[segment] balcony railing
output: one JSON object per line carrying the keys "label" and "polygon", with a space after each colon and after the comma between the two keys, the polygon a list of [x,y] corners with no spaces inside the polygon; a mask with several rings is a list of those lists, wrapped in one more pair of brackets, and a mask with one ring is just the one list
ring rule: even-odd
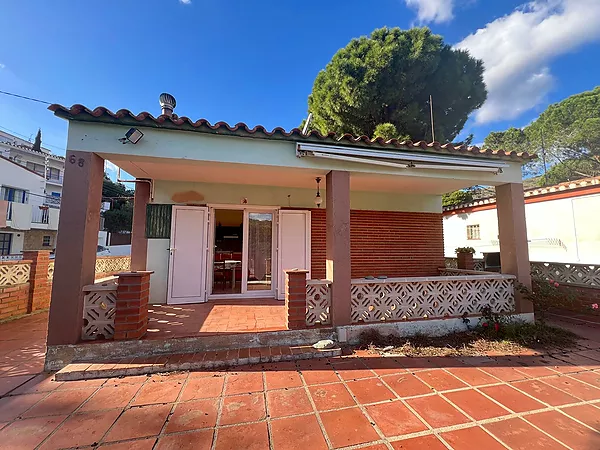
{"label": "balcony railing", "polygon": [[47,207],[35,207],[35,205],[32,209],[32,223],[47,224],[49,223],[49,212]]}
{"label": "balcony railing", "polygon": [[9,221],[12,220],[12,206],[13,202],[8,202],[7,211],[6,221],[7,220]]}
{"label": "balcony railing", "polygon": [[63,175],[55,176],[47,175],[46,178],[47,181],[51,183],[62,185],[63,183]]}

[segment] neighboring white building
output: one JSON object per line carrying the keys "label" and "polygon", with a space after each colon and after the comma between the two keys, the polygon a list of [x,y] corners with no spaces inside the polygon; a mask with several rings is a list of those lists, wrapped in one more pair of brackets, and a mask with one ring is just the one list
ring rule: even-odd
{"label": "neighboring white building", "polygon": [[42,147],[41,151],[31,150],[32,143],[0,130],[0,154],[41,175],[46,179],[45,186],[46,193],[49,197],[60,198],[62,194],[65,158],[61,156],[53,154],[46,148]]}
{"label": "neighboring white building", "polygon": [[46,180],[44,176],[18,164],[12,160],[0,155],[0,259],[2,256],[19,254],[24,250],[55,249],[58,225],[59,209],[53,202],[48,203],[48,197],[46,193]]}
{"label": "neighboring white building", "polygon": [[[600,264],[600,178],[586,178],[549,187],[525,191],[526,214],[530,261],[538,261],[593,264]],[[489,198],[462,205],[444,208],[443,214],[445,257],[455,257],[454,250],[458,247],[469,246],[476,249],[475,257],[480,258],[484,252],[499,252],[498,225],[495,198]]]}

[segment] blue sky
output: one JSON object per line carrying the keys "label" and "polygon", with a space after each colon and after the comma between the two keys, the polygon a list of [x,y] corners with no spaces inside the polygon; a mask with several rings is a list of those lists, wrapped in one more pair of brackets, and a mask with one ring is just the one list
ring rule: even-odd
{"label": "blue sky", "polygon": [[[489,131],[529,124],[548,104],[596,86],[600,69],[600,0],[535,0],[529,3],[507,0],[443,0],[313,1],[267,1],[251,2],[216,0],[105,0],[101,2],[32,0],[15,2],[3,1],[0,55],[0,89],[66,105],[80,103],[90,107],[103,105],[114,111],[122,108],[159,114],[158,95],[165,90],[177,97],[177,113],[191,118],[274,127],[294,128],[307,114],[307,98],[316,75],[338,50],[352,39],[383,26],[408,28],[414,25],[428,25],[449,44],[468,49],[485,62],[489,99],[481,110],[473,114],[462,134],[475,133],[475,142],[482,142]],[[33,138],[39,126],[43,132],[43,145],[60,154],[64,154],[67,124],[47,111],[44,105],[0,95],[0,128]]]}

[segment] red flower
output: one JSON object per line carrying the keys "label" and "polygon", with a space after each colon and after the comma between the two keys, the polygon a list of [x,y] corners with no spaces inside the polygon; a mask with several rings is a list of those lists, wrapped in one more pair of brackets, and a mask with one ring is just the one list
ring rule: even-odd
{"label": "red flower", "polygon": [[494,326],[496,332],[498,332],[500,327],[498,323],[495,323]]}
{"label": "red flower", "polygon": [[481,325],[485,328],[488,327],[488,323],[486,322],[485,322]]}

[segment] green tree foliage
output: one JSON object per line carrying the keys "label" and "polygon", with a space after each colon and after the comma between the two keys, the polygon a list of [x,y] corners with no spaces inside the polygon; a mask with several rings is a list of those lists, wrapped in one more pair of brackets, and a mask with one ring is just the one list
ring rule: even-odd
{"label": "green tree foliage", "polygon": [[114,183],[105,173],[102,192],[103,201],[111,201],[111,208],[103,212],[104,222],[104,226],[106,230],[112,233],[116,233],[126,231],[131,231],[133,214],[133,199],[134,191],[128,189],[121,183]]}
{"label": "green tree foliage", "polygon": [[41,129],[38,129],[34,142],[32,146],[32,150],[39,151],[41,151],[42,136]]}
{"label": "green tree foliage", "polygon": [[540,186],[557,184],[562,182],[575,180],[591,176],[600,176],[600,167],[589,159],[569,159],[552,166],[547,172],[546,176],[542,176],[538,177],[538,185]]}
{"label": "green tree foliage", "polygon": [[449,193],[442,195],[442,206],[454,206],[462,204],[471,202],[474,198],[473,193],[469,190],[460,190]]}
{"label": "green tree foliage", "polygon": [[312,129],[322,133],[331,132],[373,136],[378,124],[393,124],[400,135],[408,135],[414,140],[431,140],[429,95],[433,96],[436,140],[441,142],[450,141],[461,131],[470,113],[482,105],[487,95],[483,79],[483,66],[481,61],[473,58],[466,51],[456,50],[444,43],[442,37],[423,27],[403,31],[398,28],[383,28],[375,30],[370,36],[353,39],[346,47],[339,50],[325,68],[317,76],[308,101],[309,111],[313,113]]}
{"label": "green tree foliage", "polygon": [[395,125],[391,123],[384,123],[377,125],[375,129],[372,137],[375,138],[380,137],[386,140],[396,139],[400,141],[411,140],[410,136],[406,135],[403,136],[399,135]]}
{"label": "green tree foliage", "polygon": [[528,165],[527,169],[531,172],[538,174],[542,172],[543,159],[541,154],[543,148],[548,166],[559,166],[554,172],[552,178],[548,177],[548,183],[555,183],[588,176],[592,176],[600,170],[600,86],[595,89],[571,96],[560,102],[549,106],[534,122],[522,129],[511,128],[503,132],[491,132],[484,141],[484,147],[539,153],[540,157]]}

